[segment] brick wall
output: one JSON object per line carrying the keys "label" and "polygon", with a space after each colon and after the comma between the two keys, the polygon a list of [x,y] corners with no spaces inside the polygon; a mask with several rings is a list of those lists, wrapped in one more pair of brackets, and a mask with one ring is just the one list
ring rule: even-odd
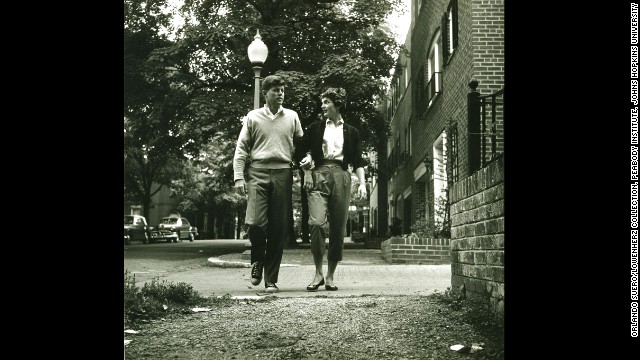
{"label": "brick wall", "polygon": [[484,93],[491,93],[501,89],[504,85],[504,0],[473,0],[472,4],[474,71],[474,76],[484,89],[477,89]]}
{"label": "brick wall", "polygon": [[488,302],[493,312],[503,319],[504,314],[504,168],[503,159],[501,158],[453,185],[451,192],[451,254],[452,274],[451,285],[452,291],[462,293],[469,299],[480,299]]}
{"label": "brick wall", "polygon": [[442,239],[420,238],[414,234],[401,237],[393,237],[382,242],[380,247],[382,257],[388,264],[446,264],[451,263],[450,239]]}

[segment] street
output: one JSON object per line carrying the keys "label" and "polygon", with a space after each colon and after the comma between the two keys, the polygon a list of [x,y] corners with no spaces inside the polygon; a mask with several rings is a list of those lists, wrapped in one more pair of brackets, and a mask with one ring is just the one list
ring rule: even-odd
{"label": "street", "polygon": [[208,258],[233,253],[242,253],[247,247],[249,240],[218,239],[214,240],[195,240],[194,242],[184,241],[176,243],[170,243],[162,242],[150,244],[145,244],[136,241],[124,246],[124,269],[136,276],[136,283],[143,283],[155,277],[163,277],[174,273],[192,269],[196,269],[205,266]]}
{"label": "street", "polygon": [[[248,249],[249,240],[197,240],[193,242],[184,241],[179,243],[133,244],[125,247],[124,268],[135,277],[136,285],[141,286],[155,277],[175,284],[183,282],[189,284],[204,297],[229,294],[233,296],[249,296],[264,295],[264,284],[252,286],[249,279],[250,269],[249,260],[242,257],[242,252]],[[451,265],[388,264],[383,260],[379,249],[345,248],[343,258],[334,275],[339,291],[326,291],[322,289],[317,292],[306,292],[305,287],[312,279],[314,272],[313,259],[308,247],[302,246],[298,249],[285,249],[280,269],[278,285],[280,290],[275,296],[282,297],[311,297],[319,295],[332,297],[359,296],[367,294],[392,295],[427,295],[436,291],[443,292],[451,285]],[[221,266],[210,259],[220,259],[229,266]],[[327,261],[325,257],[324,266],[326,272]]]}

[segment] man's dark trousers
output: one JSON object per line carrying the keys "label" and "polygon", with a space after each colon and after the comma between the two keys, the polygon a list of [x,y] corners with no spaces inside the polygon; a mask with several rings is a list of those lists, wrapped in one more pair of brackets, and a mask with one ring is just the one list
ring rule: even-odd
{"label": "man's dark trousers", "polygon": [[287,234],[288,218],[290,214],[289,201],[292,195],[292,188],[293,180],[291,168],[273,169],[263,169],[249,167],[247,185],[248,191],[248,199],[245,223],[249,225],[249,237],[251,244],[251,263],[258,261],[264,261],[264,281],[277,283],[280,266]]}

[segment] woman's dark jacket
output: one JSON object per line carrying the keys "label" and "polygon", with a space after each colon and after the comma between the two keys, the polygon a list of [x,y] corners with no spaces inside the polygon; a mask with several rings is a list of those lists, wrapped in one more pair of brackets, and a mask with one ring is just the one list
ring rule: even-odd
{"label": "woman's dark jacket", "polygon": [[[304,131],[304,136],[298,146],[296,146],[296,158],[299,163],[310,149],[312,158],[316,164],[321,163],[324,158],[324,154],[322,148],[323,138],[326,126],[326,119],[311,123]],[[348,165],[352,164],[354,170],[359,167],[363,167],[368,164],[362,157],[362,145],[358,130],[345,122],[343,124],[343,135],[344,139],[343,152],[344,156],[342,166],[343,170],[347,170]]]}

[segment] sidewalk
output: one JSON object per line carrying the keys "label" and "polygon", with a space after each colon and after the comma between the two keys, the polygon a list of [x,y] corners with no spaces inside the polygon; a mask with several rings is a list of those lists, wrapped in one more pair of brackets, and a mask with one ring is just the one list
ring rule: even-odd
{"label": "sidewalk", "polygon": [[[327,291],[321,286],[317,292],[306,292],[306,287],[313,279],[315,268],[308,244],[301,244],[300,249],[285,249],[280,269],[278,282],[279,292],[272,295],[264,293],[264,281],[254,287],[250,281],[250,259],[242,254],[230,254],[217,257],[208,258],[207,265],[200,268],[169,275],[164,279],[171,282],[187,282],[203,296],[221,296],[227,294],[236,297],[261,297],[266,296],[289,297],[342,297],[372,295],[428,295],[434,292],[443,292],[451,285],[451,265],[420,265],[388,264],[383,260],[379,249],[365,249],[363,244],[351,242],[346,238],[343,259],[339,264],[334,275],[334,284],[339,287],[337,291]],[[323,269],[326,275],[327,263],[325,256]]]}

